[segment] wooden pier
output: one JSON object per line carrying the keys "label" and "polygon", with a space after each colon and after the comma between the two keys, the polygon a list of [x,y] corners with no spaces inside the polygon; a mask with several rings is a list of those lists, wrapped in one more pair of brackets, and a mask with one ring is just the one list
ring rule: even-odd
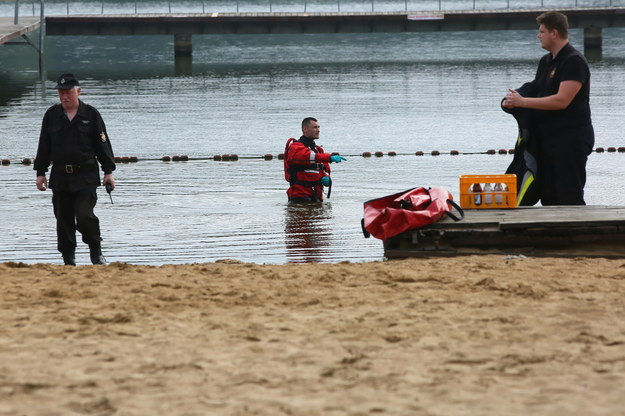
{"label": "wooden pier", "polygon": [[[176,56],[192,56],[192,36],[200,34],[270,34],[317,33],[432,32],[480,31],[537,29],[535,18],[547,9],[460,10],[411,12],[348,12],[326,13],[233,13],[102,15],[49,16],[44,19],[48,36],[100,35],[174,35],[174,52]],[[625,26],[625,7],[615,7],[558,9],[568,16],[570,27],[584,29],[584,53],[589,60],[601,60],[602,28]]]}
{"label": "wooden pier", "polygon": [[[172,35],[174,40],[174,53],[176,64],[188,70],[192,61],[192,35],[223,34],[258,34],[330,33],[435,32],[522,30],[537,29],[535,18],[547,9],[537,8],[533,9],[460,10],[432,11],[376,12],[282,13],[278,12],[260,13],[218,13],[90,15],[42,16],[38,19],[22,17],[19,25],[14,25],[6,18],[0,18],[0,44],[22,35],[32,46],[36,46],[25,37],[26,32],[41,28],[41,40],[39,44],[40,62],[43,67],[43,40],[45,36],[124,36],[147,35]],[[611,6],[607,7],[558,9],[568,16],[570,27],[584,29],[584,55],[591,61],[602,60],[602,28],[625,27],[625,6]]]}
{"label": "wooden pier", "polygon": [[384,250],[386,258],[395,258],[468,254],[501,254],[543,256],[578,256],[625,257],[625,206],[564,206],[542,207],[538,206],[509,209],[479,209],[465,210],[465,217],[462,221],[456,222],[446,217],[438,222],[419,229],[407,231],[384,242]]}
{"label": "wooden pier", "polygon": [[39,29],[40,25],[40,18],[34,17],[21,17],[18,24],[14,24],[14,18],[10,17],[0,17],[0,44],[6,43],[16,38],[22,37],[28,33]]}

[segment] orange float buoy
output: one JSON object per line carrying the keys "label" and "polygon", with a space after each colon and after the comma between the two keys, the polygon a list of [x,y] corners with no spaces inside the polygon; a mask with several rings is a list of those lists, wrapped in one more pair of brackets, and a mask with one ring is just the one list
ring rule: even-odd
{"label": "orange float buoy", "polygon": [[490,155],[492,155],[496,154],[496,151],[493,149],[488,149],[486,153]]}
{"label": "orange float buoy", "polygon": [[604,152],[606,150],[602,147],[597,147],[595,150],[595,152],[600,153]]}
{"label": "orange float buoy", "polygon": [[220,161],[222,160],[222,156],[220,155],[214,155],[213,158],[214,161]]}
{"label": "orange float buoy", "polygon": [[376,151],[375,154],[376,157],[381,157],[383,156],[383,152],[379,151]]}
{"label": "orange float buoy", "polygon": [[171,161],[171,157],[169,156],[164,156],[160,159],[164,162],[168,162]]}
{"label": "orange float buoy", "polygon": [[9,165],[11,163],[9,159],[2,159],[1,164],[4,166]]}
{"label": "orange float buoy", "polygon": [[388,156],[395,156],[397,155],[395,151],[389,151],[388,154]]}
{"label": "orange float buoy", "polygon": [[625,152],[625,147],[618,147],[618,152]]}
{"label": "orange float buoy", "polygon": [[450,153],[450,155],[459,155],[459,151],[457,150],[451,150]]}
{"label": "orange float buoy", "polygon": [[504,155],[508,153],[509,152],[505,149],[499,149],[498,153],[502,155]]}
{"label": "orange float buoy", "polygon": [[416,151],[415,154],[417,156],[423,156],[424,154],[424,152],[422,151]]}
{"label": "orange float buoy", "polygon": [[616,152],[616,148],[614,147],[608,147],[607,150],[609,152]]}
{"label": "orange float buoy", "polygon": [[515,152],[515,150],[513,149],[509,149],[508,152],[510,154],[514,154]]}
{"label": "orange float buoy", "polygon": [[27,158],[24,158],[21,163],[24,165],[30,165],[31,163],[31,159]]}
{"label": "orange float buoy", "polygon": [[273,155],[271,154],[265,154],[264,157],[265,160],[271,160],[273,159]]}
{"label": "orange float buoy", "polygon": [[232,155],[228,155],[230,156],[230,160],[235,161],[237,161],[239,158],[237,154],[230,154]]}
{"label": "orange float buoy", "polygon": [[181,161],[188,161],[189,159],[190,158],[186,155],[181,155],[180,158]]}
{"label": "orange float buoy", "polygon": [[437,150],[433,150],[431,153],[432,156],[439,156],[440,154],[441,153]]}
{"label": "orange float buoy", "polygon": [[279,153],[278,155],[278,159],[281,160],[285,159],[284,158],[284,153]]}
{"label": "orange float buoy", "polygon": [[371,152],[363,152],[362,155],[362,157],[369,158],[367,157],[371,157]]}
{"label": "orange float buoy", "polygon": [[129,157],[129,162],[134,163],[138,162],[138,157],[134,156],[130,156],[132,157]]}

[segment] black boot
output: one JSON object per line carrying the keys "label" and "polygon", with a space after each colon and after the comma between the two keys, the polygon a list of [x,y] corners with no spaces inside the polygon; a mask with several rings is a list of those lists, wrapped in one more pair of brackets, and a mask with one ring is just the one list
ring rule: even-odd
{"label": "black boot", "polygon": [[102,265],[106,264],[106,261],[102,253],[100,243],[96,243],[98,244],[94,244],[90,245],[90,258],[93,265]]}
{"label": "black boot", "polygon": [[62,257],[64,262],[64,265],[75,266],[76,266],[75,255],[75,253],[73,252],[65,252],[67,253],[62,253]]}

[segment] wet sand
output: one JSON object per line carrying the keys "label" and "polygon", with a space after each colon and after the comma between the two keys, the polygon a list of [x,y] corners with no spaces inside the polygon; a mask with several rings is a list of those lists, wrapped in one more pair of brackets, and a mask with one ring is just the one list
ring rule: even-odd
{"label": "wet sand", "polygon": [[214,263],[186,265],[136,266],[123,263],[73,268],[47,264],[0,263],[0,415],[381,415],[625,415],[625,260],[578,258],[507,258],[503,256],[470,256],[439,259],[415,259],[387,262],[289,265],[257,265],[225,260]]}

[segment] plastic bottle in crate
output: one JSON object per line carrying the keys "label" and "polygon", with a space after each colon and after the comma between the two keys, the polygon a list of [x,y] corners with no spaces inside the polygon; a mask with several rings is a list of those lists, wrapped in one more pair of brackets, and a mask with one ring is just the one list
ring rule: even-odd
{"label": "plastic bottle in crate", "polygon": [[473,197],[473,201],[474,205],[478,206],[482,204],[482,197],[481,192],[482,194],[482,188],[479,182],[471,185],[470,190],[471,193],[474,193]]}
{"label": "plastic bottle in crate", "polygon": [[505,184],[500,183],[496,183],[494,187],[494,192],[496,192],[495,197],[495,203],[499,205],[503,204],[503,196],[504,188]]}
{"label": "plastic bottle in crate", "polygon": [[503,197],[503,201],[506,205],[507,204],[509,203],[508,199],[508,195],[509,189],[507,184],[505,183],[502,184],[503,193],[504,199]]}
{"label": "plastic bottle in crate", "polygon": [[484,203],[487,205],[491,205],[493,202],[493,189],[490,183],[486,183],[484,189]]}

